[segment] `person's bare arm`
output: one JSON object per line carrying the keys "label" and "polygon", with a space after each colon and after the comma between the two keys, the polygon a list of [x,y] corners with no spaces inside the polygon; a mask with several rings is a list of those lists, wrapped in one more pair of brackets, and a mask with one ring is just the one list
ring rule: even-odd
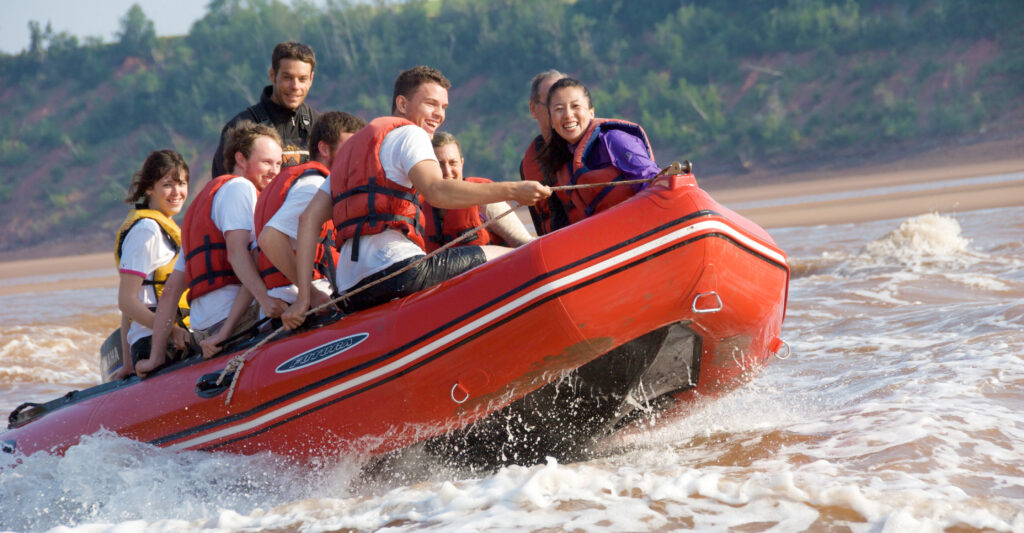
{"label": "person's bare arm", "polygon": [[154,313],[139,299],[138,294],[143,285],[144,279],[138,275],[126,273],[120,273],[119,278],[118,301],[118,306],[123,315],[129,319],[149,329],[153,329]]}
{"label": "person's bare arm", "polygon": [[500,216],[501,217],[488,228],[503,239],[508,246],[517,247],[529,242],[534,239],[527,230],[525,226],[516,213],[512,213],[502,216],[505,213],[511,208],[507,202],[501,202],[484,205],[480,207],[487,220],[492,220]]}
{"label": "person's bare arm", "polygon": [[220,344],[229,337],[234,331],[235,327],[251,305],[253,300],[253,296],[243,285],[237,294],[228,315],[217,332],[200,342],[200,346],[204,358],[209,358],[220,352],[222,348]]}
{"label": "person's bare arm", "polygon": [[111,380],[114,381],[127,377],[134,374],[134,367],[130,352],[130,347],[127,341],[127,332],[130,326],[130,320],[126,314],[122,312],[121,316],[120,339],[122,350],[122,367],[112,376]]}
{"label": "person's bare arm", "polygon": [[331,219],[333,203],[328,193],[322,191],[318,191],[308,205],[299,219],[297,242],[297,248],[295,252],[295,260],[296,276],[294,280],[298,290],[297,300],[281,315],[282,323],[289,329],[294,329],[300,326],[304,320],[304,316],[310,305],[310,292],[312,288],[312,274],[317,242],[319,238],[321,228],[326,221]]}
{"label": "person's bare arm", "polygon": [[428,159],[419,162],[410,169],[408,177],[418,192],[434,207],[445,209],[459,209],[497,202],[511,200],[521,205],[531,205],[551,195],[550,188],[538,182],[531,181],[475,183],[458,180],[446,180],[442,178],[440,166],[435,160]]}
{"label": "person's bare arm", "polygon": [[258,242],[260,249],[277,269],[292,283],[297,283],[296,256],[288,236],[275,228],[265,225],[258,238]]}
{"label": "person's bare arm", "polygon": [[249,249],[249,230],[230,230],[224,233],[227,251],[228,259],[235,274],[252,296],[256,298],[262,308],[265,315],[272,318],[279,317],[287,306],[284,301],[268,296],[266,288],[258,272],[255,262]]}
{"label": "person's bare arm", "polygon": [[141,360],[135,367],[135,371],[140,377],[160,366],[166,361],[166,348],[168,339],[172,332],[177,327],[174,323],[178,308],[178,303],[186,287],[186,278],[184,272],[174,270],[165,281],[164,286],[152,324],[152,344],[149,359]]}

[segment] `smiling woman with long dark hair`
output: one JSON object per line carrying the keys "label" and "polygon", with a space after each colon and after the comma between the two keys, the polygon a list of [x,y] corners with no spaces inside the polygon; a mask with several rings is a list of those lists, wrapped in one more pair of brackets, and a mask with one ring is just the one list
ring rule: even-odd
{"label": "smiling woman with long dark hair", "polygon": [[123,365],[114,378],[124,377],[134,373],[134,361],[149,356],[155,307],[162,292],[164,282],[170,273],[181,247],[180,227],[170,218],[181,211],[188,195],[189,168],[181,155],[172,150],[159,150],[149,154],[141,168],[134,176],[126,201],[134,206],[117,233],[115,253],[118,263],[119,281],[118,306],[122,314],[122,339]]}
{"label": "smiling woman with long dark hair", "polygon": [[[652,178],[660,171],[654,160],[653,154],[645,132],[639,125],[624,120],[596,118],[589,91],[583,83],[573,78],[563,78],[553,84],[548,93],[547,105],[552,132],[551,139],[540,152],[538,159],[547,184],[561,186]],[[552,229],[563,227],[616,205],[640,190],[640,186],[610,186],[606,187],[560,191],[550,197],[549,202],[553,215]]]}

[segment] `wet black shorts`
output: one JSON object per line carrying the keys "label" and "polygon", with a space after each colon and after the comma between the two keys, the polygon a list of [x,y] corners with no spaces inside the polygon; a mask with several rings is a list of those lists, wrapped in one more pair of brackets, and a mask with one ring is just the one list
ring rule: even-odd
{"label": "wet black shorts", "polygon": [[131,358],[133,362],[133,365],[144,359],[148,359],[150,354],[152,343],[152,336],[146,336],[133,343],[130,347]]}
{"label": "wet black shorts", "polygon": [[[137,364],[140,360],[148,359],[151,353],[152,341],[152,336],[144,336],[130,346],[130,352],[133,363],[133,365]],[[170,362],[178,360],[183,357],[183,353],[168,342],[166,353],[166,361]]]}
{"label": "wet black shorts", "polygon": [[[457,246],[446,250],[397,276],[376,285],[351,297],[342,304],[344,312],[350,313],[385,303],[393,299],[403,297],[436,285],[486,262],[485,254],[479,246]],[[423,256],[417,256],[397,263],[382,271],[364,278],[347,292],[385,277],[423,258]]]}

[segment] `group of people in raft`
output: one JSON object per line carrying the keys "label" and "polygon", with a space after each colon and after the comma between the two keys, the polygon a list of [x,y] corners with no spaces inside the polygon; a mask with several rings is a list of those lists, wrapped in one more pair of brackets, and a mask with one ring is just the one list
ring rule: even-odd
{"label": "group of people in raft", "polygon": [[414,264],[410,269],[340,302],[342,312],[350,313],[428,288],[501,255],[534,238],[516,216],[504,217],[465,243],[428,255],[465,232],[509,209],[508,201],[529,206],[536,234],[543,235],[613,206],[637,192],[637,184],[552,192],[550,186],[648,179],[660,172],[642,127],[626,121],[597,118],[586,85],[553,69],[538,74],[531,82],[529,108],[541,131],[526,149],[520,168],[522,180],[498,182],[462,176],[464,158],[456,138],[438,130],[445,120],[450,82],[438,69],[419,65],[399,73],[394,85],[391,114],[368,122],[341,111],[318,113],[305,102],[314,78],[316,62],[312,47],[291,41],[275,46],[269,72],[270,82],[258,102],[227,122],[213,162],[213,178],[193,199],[180,228],[171,218],[182,210],[189,192],[190,169],[181,155],[170,149],[152,152],[135,175],[126,202],[135,205],[117,234],[116,253],[120,277],[118,302],[122,315],[123,365],[110,379],[147,375],[189,349],[201,348],[204,358],[217,354],[223,341],[257,323],[260,315],[279,319],[289,330],[301,326],[309,309]]}

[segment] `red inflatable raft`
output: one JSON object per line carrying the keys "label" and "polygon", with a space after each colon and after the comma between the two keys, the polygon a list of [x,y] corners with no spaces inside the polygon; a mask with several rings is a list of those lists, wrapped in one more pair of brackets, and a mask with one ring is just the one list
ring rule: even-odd
{"label": "red inflatable raft", "polygon": [[[322,323],[263,345],[249,355],[229,405],[225,402],[226,386],[213,383],[231,356],[181,361],[142,381],[135,377],[75,392],[44,404],[26,404],[11,413],[9,429],[0,435],[4,451],[27,454],[42,451],[59,453],[100,428],[169,449],[252,453],[267,450],[299,459],[345,453],[381,456],[413,445],[462,460],[487,463],[531,463],[550,455],[569,460],[584,454],[592,441],[644,414],[666,409],[683,410],[694,397],[728,392],[752,377],[785,344],[779,339],[790,275],[785,255],[763,229],[715,202],[687,174],[664,177],[631,199],[607,211],[546,236],[441,285],[379,307]],[[237,353],[260,339],[230,348]]]}

